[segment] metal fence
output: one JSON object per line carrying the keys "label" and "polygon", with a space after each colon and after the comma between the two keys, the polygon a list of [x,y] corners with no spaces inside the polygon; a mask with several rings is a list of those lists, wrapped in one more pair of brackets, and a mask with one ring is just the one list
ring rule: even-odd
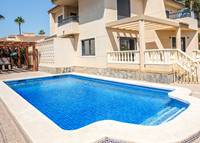
{"label": "metal fence", "polygon": [[59,21],[58,23],[58,27],[71,22],[78,22],[78,16],[73,16],[75,15],[71,16]]}
{"label": "metal fence", "polygon": [[188,12],[180,12],[168,14],[167,17],[171,19],[175,19],[188,17],[196,19],[197,18],[194,12],[186,11]]}

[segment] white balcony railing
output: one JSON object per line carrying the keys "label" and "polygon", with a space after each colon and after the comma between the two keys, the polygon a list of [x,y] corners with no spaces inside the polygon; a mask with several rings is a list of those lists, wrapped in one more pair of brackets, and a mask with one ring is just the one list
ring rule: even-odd
{"label": "white balcony railing", "polygon": [[145,63],[148,64],[172,64],[176,62],[176,52],[178,51],[171,49],[163,50],[159,50],[158,49],[154,50],[146,50],[145,53]]}
{"label": "white balcony railing", "polygon": [[108,63],[132,63],[139,64],[139,51],[115,51],[111,52],[108,52],[107,55],[108,59]]}
{"label": "white balcony railing", "polygon": [[176,19],[188,17],[195,19],[197,18],[195,17],[197,17],[195,13],[191,11],[186,11],[182,12],[172,13],[166,16],[171,19]]}
{"label": "white balcony railing", "polygon": [[184,82],[192,82],[196,83],[198,82],[200,77],[199,72],[200,68],[199,61],[196,60],[192,58],[180,50],[174,49],[167,49],[161,50],[155,49],[157,50],[146,50],[145,53],[145,64],[170,64],[174,66],[177,66],[176,70],[176,75],[175,82],[179,81]]}
{"label": "white balcony railing", "polygon": [[197,50],[195,51],[194,52],[195,59],[200,60],[200,50]]}

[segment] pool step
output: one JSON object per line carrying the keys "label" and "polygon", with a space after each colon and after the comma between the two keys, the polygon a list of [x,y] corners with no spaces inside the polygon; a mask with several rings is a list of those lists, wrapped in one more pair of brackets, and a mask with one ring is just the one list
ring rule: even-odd
{"label": "pool step", "polygon": [[146,125],[151,126],[158,125],[162,123],[167,122],[173,119],[177,116],[182,112],[186,109],[185,108],[179,109],[175,107],[171,108],[172,107],[167,107],[150,118],[146,120],[142,123],[140,124],[142,125]]}

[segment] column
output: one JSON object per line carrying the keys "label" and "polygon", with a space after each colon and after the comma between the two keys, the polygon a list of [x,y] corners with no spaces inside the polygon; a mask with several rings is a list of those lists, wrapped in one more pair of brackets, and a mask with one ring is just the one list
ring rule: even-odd
{"label": "column", "polygon": [[181,28],[179,27],[177,27],[176,32],[176,48],[181,50]]}
{"label": "column", "polygon": [[36,52],[35,43],[33,46],[33,71],[36,71]]}
{"label": "column", "polygon": [[18,68],[21,68],[21,58],[20,47],[18,47]]}
{"label": "column", "polygon": [[28,52],[29,47],[27,45],[26,50],[26,70],[30,69],[29,68],[29,50]]}
{"label": "column", "polygon": [[145,58],[145,53],[146,47],[145,32],[145,21],[144,20],[140,20],[139,23],[139,39],[140,53],[140,70],[144,70],[145,66],[144,68]]}

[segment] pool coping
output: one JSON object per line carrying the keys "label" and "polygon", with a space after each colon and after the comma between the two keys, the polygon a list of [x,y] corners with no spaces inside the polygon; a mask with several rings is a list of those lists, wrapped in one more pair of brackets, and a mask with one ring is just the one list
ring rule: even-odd
{"label": "pool coping", "polygon": [[[118,122],[109,120],[97,122],[84,127],[77,130],[71,131],[67,131],[63,130],[30,104],[24,99],[15,92],[2,81],[8,81],[21,80],[22,78],[18,78],[9,80],[0,81],[0,97],[11,113],[14,117],[17,122],[32,142],[37,143],[51,142],[62,143],[68,142],[75,143],[93,143],[102,138],[108,137],[129,142],[146,142],[150,143],[175,142],[179,142],[183,141],[200,132],[200,112],[200,99],[191,96],[191,90],[185,88],[166,85],[161,84],[130,80],[105,77],[93,75],[84,74],[76,73],[69,73],[70,75],[74,75],[83,76],[100,79],[112,81],[138,85],[159,88],[173,90],[175,91],[169,93],[170,97],[191,103],[187,110],[177,117],[171,121],[157,126],[145,126],[123,123]],[[32,77],[23,78],[24,79],[31,79],[45,77],[58,76],[57,73],[56,75],[52,75]],[[58,74],[61,75],[69,75],[67,74]]]}

